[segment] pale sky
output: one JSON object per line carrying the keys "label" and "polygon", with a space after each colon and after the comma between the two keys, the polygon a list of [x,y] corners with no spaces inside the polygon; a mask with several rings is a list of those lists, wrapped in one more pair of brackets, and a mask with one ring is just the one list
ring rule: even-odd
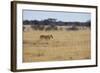
{"label": "pale sky", "polygon": [[90,13],[76,12],[68,12],[54,11],[43,11],[29,10],[23,10],[23,20],[42,20],[50,18],[54,18],[58,20],[59,21],[63,21],[68,22],[66,21],[71,22],[85,22],[89,20],[91,20],[91,14]]}

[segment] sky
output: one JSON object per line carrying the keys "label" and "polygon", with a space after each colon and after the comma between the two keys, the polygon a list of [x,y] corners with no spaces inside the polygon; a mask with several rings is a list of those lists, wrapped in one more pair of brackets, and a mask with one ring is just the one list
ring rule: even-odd
{"label": "sky", "polygon": [[23,20],[45,20],[43,19],[53,18],[57,19],[57,21],[71,22],[85,22],[89,20],[91,20],[91,14],[90,13],[76,12],[68,12],[54,11],[41,11],[37,10],[39,11],[33,10],[23,10]]}

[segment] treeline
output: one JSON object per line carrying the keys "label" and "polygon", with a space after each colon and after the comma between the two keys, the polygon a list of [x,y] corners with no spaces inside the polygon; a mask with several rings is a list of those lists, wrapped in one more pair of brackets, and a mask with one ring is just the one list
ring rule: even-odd
{"label": "treeline", "polygon": [[48,19],[42,20],[41,21],[37,20],[24,20],[23,23],[25,25],[49,25],[54,26],[52,25],[57,26],[55,25],[60,26],[83,26],[90,27],[91,25],[91,23],[89,19],[87,22],[69,22],[57,21],[57,19],[49,18]]}
{"label": "treeline", "polygon": [[[83,26],[90,28],[91,27],[91,23],[90,20],[86,22],[67,22],[61,21],[57,21],[57,19],[51,18],[47,18],[49,19],[41,20],[42,21],[36,20],[29,20],[31,21],[27,20],[24,20],[23,23],[25,25],[31,25],[31,28],[35,30],[45,30],[43,29],[48,30],[58,30],[57,26],[73,26],[71,28],[72,30],[77,28],[79,26],[85,27]],[[44,25],[49,25],[47,27]],[[70,28],[69,27],[69,29],[70,29]]]}

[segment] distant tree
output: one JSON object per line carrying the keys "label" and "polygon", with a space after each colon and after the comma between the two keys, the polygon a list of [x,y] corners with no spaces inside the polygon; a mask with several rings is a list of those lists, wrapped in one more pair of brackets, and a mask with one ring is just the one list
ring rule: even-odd
{"label": "distant tree", "polygon": [[39,23],[39,21],[37,20],[33,20],[32,22],[34,25],[38,25]]}
{"label": "distant tree", "polygon": [[32,25],[31,26],[32,29],[37,30],[42,30],[43,28],[41,24],[40,25],[40,21],[36,20],[31,21]]}
{"label": "distant tree", "polygon": [[51,23],[47,20],[43,20],[43,24],[45,25],[49,25]]}
{"label": "distant tree", "polygon": [[90,28],[91,26],[91,21],[90,20],[86,22],[85,25],[85,26]]}
{"label": "distant tree", "polygon": [[75,22],[75,25],[73,26],[81,26],[80,22]]}
{"label": "distant tree", "polygon": [[[33,21],[35,20],[30,20],[30,24],[35,24],[36,19],[35,21]],[[38,21],[37,20],[37,22],[38,22]]]}
{"label": "distant tree", "polygon": [[30,21],[28,20],[24,20],[23,23],[25,25],[30,23]]}
{"label": "distant tree", "polygon": [[48,18],[47,20],[50,22],[56,22],[57,19],[53,18]]}
{"label": "distant tree", "polygon": [[52,18],[48,18],[48,19],[43,20],[44,25],[53,25],[51,24],[56,23],[56,19]]}

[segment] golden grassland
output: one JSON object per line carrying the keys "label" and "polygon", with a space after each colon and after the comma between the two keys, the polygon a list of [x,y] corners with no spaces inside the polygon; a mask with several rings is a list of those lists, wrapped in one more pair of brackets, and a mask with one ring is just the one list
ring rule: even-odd
{"label": "golden grassland", "polygon": [[[90,41],[91,37],[90,39],[91,34],[90,33],[90,29],[86,29],[84,30],[71,31],[63,30],[64,31],[59,30],[55,31],[29,31],[23,32],[23,62],[33,62],[48,61],[54,61],[69,60],[75,60],[90,59],[91,57],[91,43],[90,45],[91,39]],[[53,35],[53,39],[48,40],[42,39],[40,39],[40,35],[47,35],[45,34],[49,35],[51,34]]]}

